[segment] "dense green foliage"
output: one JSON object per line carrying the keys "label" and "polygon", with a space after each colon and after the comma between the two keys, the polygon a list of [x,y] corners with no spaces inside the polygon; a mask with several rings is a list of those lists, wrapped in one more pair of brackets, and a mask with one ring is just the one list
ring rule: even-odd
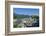
{"label": "dense green foliage", "polygon": [[31,17],[32,16],[24,15],[19,15],[17,14],[12,18],[16,19],[27,18]]}
{"label": "dense green foliage", "polygon": [[15,27],[13,28],[21,28],[22,26],[21,25],[19,26],[20,25],[15,23],[13,26]]}
{"label": "dense green foliage", "polygon": [[31,17],[33,19],[39,19],[39,16],[35,15],[30,16],[28,15],[22,15],[16,14],[16,16],[15,14],[13,18],[16,19],[26,18],[30,18]]}
{"label": "dense green foliage", "polygon": [[33,18],[39,19],[39,16],[31,16],[33,20]]}
{"label": "dense green foliage", "polygon": [[[35,19],[33,20],[38,22],[34,23],[34,21],[32,24],[32,26],[26,26],[29,27],[38,27],[39,25],[39,16],[35,15],[30,16],[28,15],[23,15],[15,14],[13,18],[18,20],[12,24],[15,24],[13,25],[15,29],[16,28],[21,28],[22,26],[22,24],[20,24],[21,22],[20,18],[21,19],[25,18],[29,18]],[[30,19],[28,20],[31,21]],[[31,24],[31,23],[30,22],[30,24]]]}

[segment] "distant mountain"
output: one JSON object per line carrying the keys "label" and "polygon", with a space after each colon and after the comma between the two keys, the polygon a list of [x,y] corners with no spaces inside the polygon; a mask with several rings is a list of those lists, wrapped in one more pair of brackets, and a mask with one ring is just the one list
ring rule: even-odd
{"label": "distant mountain", "polygon": [[22,15],[24,14],[20,15],[22,14],[14,14],[14,20],[16,18],[20,19],[21,18],[28,18],[32,16],[26,15]]}
{"label": "distant mountain", "polygon": [[28,18],[37,18],[38,20],[39,16],[37,15],[29,15],[19,14],[15,14],[14,12],[13,16],[15,17],[12,18],[17,19]]}

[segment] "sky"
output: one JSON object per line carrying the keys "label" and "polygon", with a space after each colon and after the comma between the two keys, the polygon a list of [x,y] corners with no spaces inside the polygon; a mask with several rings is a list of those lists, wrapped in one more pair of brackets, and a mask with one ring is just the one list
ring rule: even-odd
{"label": "sky", "polygon": [[33,8],[13,8],[13,12],[16,14],[18,14],[23,15],[21,14],[26,15],[39,15],[39,9]]}

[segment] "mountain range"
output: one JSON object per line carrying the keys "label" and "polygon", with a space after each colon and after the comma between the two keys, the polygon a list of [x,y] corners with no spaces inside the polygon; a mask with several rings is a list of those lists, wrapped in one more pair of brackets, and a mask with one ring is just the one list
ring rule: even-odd
{"label": "mountain range", "polygon": [[23,15],[19,14],[14,14],[14,16],[13,14],[14,18],[28,18],[32,16],[21,14]]}
{"label": "mountain range", "polygon": [[30,15],[18,14],[13,14],[14,17],[12,18],[17,19],[27,18],[31,18],[34,17],[35,18],[39,18],[39,16],[37,15]]}

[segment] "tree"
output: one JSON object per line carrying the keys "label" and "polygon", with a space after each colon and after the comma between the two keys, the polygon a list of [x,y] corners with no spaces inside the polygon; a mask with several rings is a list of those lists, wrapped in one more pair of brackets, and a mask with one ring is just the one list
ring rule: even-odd
{"label": "tree", "polygon": [[32,19],[34,19],[34,21],[40,18],[38,17],[40,16],[31,16]]}

